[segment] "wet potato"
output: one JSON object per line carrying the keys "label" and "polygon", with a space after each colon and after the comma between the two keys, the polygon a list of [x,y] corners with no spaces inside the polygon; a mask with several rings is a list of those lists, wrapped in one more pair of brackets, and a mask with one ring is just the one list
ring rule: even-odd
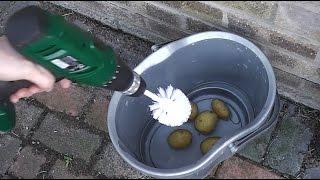
{"label": "wet potato", "polygon": [[192,108],[191,113],[189,117],[190,120],[195,120],[195,119],[198,114],[198,109],[197,104],[196,104],[193,102],[191,102],[191,106]]}
{"label": "wet potato", "polygon": [[213,112],[215,112],[218,116],[220,118],[225,120],[229,118],[230,114],[230,112],[228,108],[224,102],[218,99],[216,99],[212,101],[212,106]]}
{"label": "wet potato", "polygon": [[200,147],[202,154],[206,154],[212,147],[220,138],[221,137],[209,137],[207,138],[201,142]]}
{"label": "wet potato", "polygon": [[213,112],[209,111],[203,111],[205,112],[201,112],[196,118],[194,123],[196,130],[203,134],[209,134],[213,131],[216,126],[218,120],[218,116]]}
{"label": "wet potato", "polygon": [[174,149],[183,149],[187,147],[191,144],[192,140],[192,133],[190,131],[183,129],[178,129],[174,131],[168,136],[167,141],[170,147]]}

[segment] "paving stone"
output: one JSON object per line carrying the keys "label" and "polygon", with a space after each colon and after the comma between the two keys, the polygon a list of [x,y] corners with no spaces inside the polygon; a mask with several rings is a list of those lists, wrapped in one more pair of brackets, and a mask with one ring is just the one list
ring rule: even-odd
{"label": "paving stone", "polygon": [[45,163],[46,162],[46,158],[42,155],[38,155],[34,153],[32,147],[28,146],[29,147],[24,148],[21,152],[13,166],[12,165],[9,171],[15,175],[22,178],[28,179],[35,178],[41,167],[41,165]]}
{"label": "paving stone", "polygon": [[216,178],[219,179],[282,179],[282,178],[274,173],[269,171],[266,169],[257,166],[251,163],[245,161],[239,158],[234,156],[227,160],[223,162],[223,163],[218,169],[216,174]]}
{"label": "paving stone", "polygon": [[[265,155],[266,151],[268,145],[273,131],[274,131],[275,127],[275,124],[274,126],[267,130],[247,144],[242,150],[240,150],[238,154],[251,160],[256,162],[261,163],[263,160],[263,156]],[[277,123],[281,117],[286,113],[286,108],[283,108],[283,105],[287,103],[286,102],[281,96],[280,99],[280,108],[281,108],[279,113]]]}
{"label": "paving stone", "polygon": [[71,155],[74,157],[83,159],[88,163],[91,155],[94,154],[97,149],[101,143],[101,138],[98,136],[90,133],[83,129],[78,129],[71,127],[67,124],[62,122],[61,118],[57,117],[58,116],[52,114],[48,114],[45,118],[40,127],[36,132],[33,137],[34,139],[39,140],[44,144],[53,149],[63,154]]}
{"label": "paving stone", "polygon": [[101,158],[97,163],[94,168],[94,170],[95,170],[109,178],[127,178],[134,179],[143,178],[147,178],[147,177],[131,167],[131,166],[124,161],[118,153],[114,147],[112,143],[108,143],[104,152],[104,153]]}
{"label": "paving stone", "polygon": [[74,175],[70,172],[69,173],[68,169],[63,161],[59,160],[58,160],[52,168],[50,172],[50,175],[55,179],[95,179],[91,176],[86,176],[82,175],[78,176]]}
{"label": "paving stone", "polygon": [[314,167],[316,168],[311,168],[306,170],[305,174],[304,179],[320,179],[320,167]]}
{"label": "paving stone", "polygon": [[110,91],[106,90],[100,90],[98,91],[97,92],[94,101],[89,107],[89,109],[85,119],[86,122],[98,129],[103,131],[108,132],[107,123],[107,116],[109,103],[111,98],[111,94]]}
{"label": "paving stone", "polygon": [[275,132],[275,138],[270,142],[270,146],[268,151],[266,155],[264,164],[283,173],[290,174],[288,175],[296,176],[300,169],[301,165],[303,161],[304,155],[308,150],[308,146],[310,143],[312,137],[312,133],[310,129],[306,125],[302,123],[302,119],[295,112],[296,106],[292,104],[289,104],[288,109],[288,114],[280,121],[278,126]]}
{"label": "paving stone", "polygon": [[91,92],[86,91],[85,88],[74,85],[73,84],[70,88],[66,89],[61,88],[60,85],[56,84],[54,88],[51,92],[46,92],[37,94],[33,96],[36,99],[51,109],[57,111],[64,112],[73,116],[76,116],[81,114],[83,108],[88,102],[92,96]]}
{"label": "paving stone", "polygon": [[27,136],[33,126],[35,125],[41,114],[44,110],[38,107],[35,107],[35,106],[28,103],[26,101],[20,100],[16,105],[16,116],[17,114],[16,126],[14,130],[15,133],[18,134],[22,135],[25,137]]}
{"label": "paving stone", "polygon": [[274,129],[274,126],[267,131],[262,134],[261,135],[250,142],[240,151],[239,152],[240,155],[245,157],[249,159],[259,163],[262,162],[264,154],[265,154],[266,150],[267,147],[270,140],[271,135]]}
{"label": "paving stone", "polygon": [[4,174],[11,165],[13,164],[14,160],[15,157],[19,150],[20,146],[22,142],[18,139],[14,138],[9,135],[0,135],[0,174]]}

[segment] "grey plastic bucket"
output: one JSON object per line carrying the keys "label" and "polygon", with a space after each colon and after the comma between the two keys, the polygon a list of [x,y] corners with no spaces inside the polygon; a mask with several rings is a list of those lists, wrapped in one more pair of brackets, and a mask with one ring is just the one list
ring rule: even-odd
{"label": "grey plastic bucket", "polygon": [[[276,122],[279,109],[279,101],[277,96],[275,76],[271,66],[267,58],[254,44],[239,36],[224,32],[203,32],[168,43],[150,55],[133,70],[144,78],[150,91],[157,92],[157,87],[166,87],[170,84],[186,93],[190,100],[198,104],[200,112],[210,109],[211,99],[218,98],[225,102],[231,111],[230,119],[226,121],[220,120],[214,132],[208,136],[204,136],[197,132],[190,121],[180,127],[171,128],[160,124],[152,118],[148,106],[153,102],[145,96],[136,98],[126,96],[118,92],[115,92],[109,105],[108,120],[109,133],[114,146],[123,159],[133,167],[144,174],[157,178],[205,178],[215,166],[233,155],[262,132],[273,126]],[[168,135],[177,128],[185,128],[192,132],[192,143],[186,150],[174,150],[170,148],[166,141]],[[201,155],[200,144],[203,139],[214,135],[222,137],[205,156]]]}

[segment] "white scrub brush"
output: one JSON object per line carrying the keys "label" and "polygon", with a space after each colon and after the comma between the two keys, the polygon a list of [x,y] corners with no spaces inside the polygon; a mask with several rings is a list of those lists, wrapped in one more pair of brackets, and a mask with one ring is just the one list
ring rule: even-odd
{"label": "white scrub brush", "polygon": [[162,124],[173,127],[176,126],[180,126],[184,123],[187,122],[189,117],[191,113],[191,105],[188,99],[184,93],[179,89],[174,89],[170,84],[165,91],[163,88],[158,88],[159,93],[157,95],[147,90],[146,90],[144,94],[149,97],[154,101],[154,104],[149,106],[151,111],[152,111],[153,117],[153,118],[157,120]]}

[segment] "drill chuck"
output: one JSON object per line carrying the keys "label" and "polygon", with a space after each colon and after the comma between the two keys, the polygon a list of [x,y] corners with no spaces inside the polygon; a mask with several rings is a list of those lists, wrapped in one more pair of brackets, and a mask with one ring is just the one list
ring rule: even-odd
{"label": "drill chuck", "polygon": [[145,90],[146,86],[145,82],[137,73],[133,72],[134,78],[130,86],[130,87],[126,90],[122,92],[126,95],[133,96],[137,96],[142,95]]}
{"label": "drill chuck", "polygon": [[105,88],[116,91],[120,91],[126,95],[135,97],[143,94],[146,88],[146,84],[143,78],[142,78],[122,61],[117,58],[117,64],[116,69],[114,75],[111,80],[104,85]]}

